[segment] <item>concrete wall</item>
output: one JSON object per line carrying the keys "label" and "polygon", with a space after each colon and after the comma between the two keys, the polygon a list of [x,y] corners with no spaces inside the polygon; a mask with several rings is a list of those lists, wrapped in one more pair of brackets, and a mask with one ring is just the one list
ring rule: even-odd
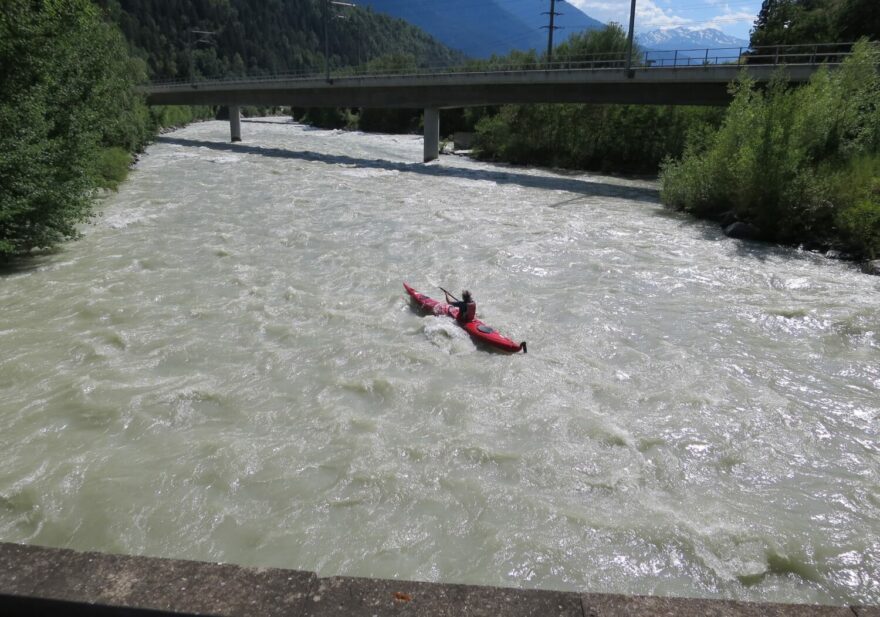
{"label": "concrete wall", "polygon": [[401,615],[428,617],[619,617],[632,616],[723,617],[880,617],[880,608],[865,608],[745,603],[728,601],[528,590],[340,577],[320,578],[312,572],[174,560],[77,552],[69,550],[0,543],[0,617],[63,615],[109,617],[122,616],[323,617],[336,616],[381,617]]}

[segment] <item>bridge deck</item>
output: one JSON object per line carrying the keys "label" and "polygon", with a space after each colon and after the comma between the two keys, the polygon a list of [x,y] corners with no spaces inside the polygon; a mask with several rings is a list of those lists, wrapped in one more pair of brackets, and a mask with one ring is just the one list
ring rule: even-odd
{"label": "bridge deck", "polygon": [[818,63],[787,66],[757,65],[742,66],[734,64],[684,67],[644,67],[633,70],[629,75],[622,69],[592,69],[514,70],[483,72],[435,72],[423,74],[334,77],[331,81],[313,76],[298,78],[265,78],[162,84],[153,84],[145,88],[148,103],[159,105],[181,104],[250,105],[321,107],[439,108],[519,103],[560,102],[701,105],[726,105],[729,101],[728,84],[745,70],[756,81],[767,81],[777,70],[785,70],[792,82],[806,81],[819,67]]}

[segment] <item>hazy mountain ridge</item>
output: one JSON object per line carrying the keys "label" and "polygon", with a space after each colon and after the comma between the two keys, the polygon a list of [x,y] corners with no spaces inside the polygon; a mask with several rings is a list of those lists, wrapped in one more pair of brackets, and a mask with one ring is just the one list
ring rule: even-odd
{"label": "hazy mountain ridge", "polygon": [[[448,46],[474,57],[487,57],[493,54],[505,54],[515,49],[524,50],[532,49],[545,50],[547,45],[547,29],[541,27],[549,25],[549,10],[550,4],[548,0],[535,0],[531,3],[496,0],[474,3],[455,0],[440,4],[434,0],[361,0],[359,6],[368,6],[376,12],[385,13],[405,20],[421,28]],[[592,28],[600,28],[604,25],[563,0],[556,2],[557,17],[555,25],[559,28],[554,35],[554,44],[560,43],[573,33]]]}

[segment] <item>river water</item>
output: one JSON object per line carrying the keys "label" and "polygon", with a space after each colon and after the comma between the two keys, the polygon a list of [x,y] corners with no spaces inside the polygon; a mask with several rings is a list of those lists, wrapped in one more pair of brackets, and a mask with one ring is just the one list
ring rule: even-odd
{"label": "river water", "polygon": [[[104,214],[61,251],[0,277],[0,540],[104,551],[306,569],[335,574],[555,589],[825,603],[880,603],[880,279],[810,253],[727,240],[716,228],[661,208],[655,182],[489,165],[451,156],[423,166],[420,138],[313,130],[278,118],[243,122],[244,144],[229,145],[227,123],[206,122],[166,135],[149,148],[124,186],[100,205]],[[479,348],[451,321],[411,309],[401,285],[403,280],[437,298],[439,286],[473,291],[481,319],[529,346],[529,354],[505,355]]]}

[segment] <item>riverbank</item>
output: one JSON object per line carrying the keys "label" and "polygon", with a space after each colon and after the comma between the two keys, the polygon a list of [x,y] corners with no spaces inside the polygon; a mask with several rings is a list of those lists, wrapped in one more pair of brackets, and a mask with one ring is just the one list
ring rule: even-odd
{"label": "riverbank", "polygon": [[31,617],[41,615],[120,617],[148,613],[157,617],[328,617],[417,615],[421,617],[659,617],[674,615],[678,617],[878,617],[880,607],[803,605],[740,602],[727,600],[566,592],[345,577],[320,577],[314,572],[86,552],[55,548],[0,543],[0,612],[6,617]]}
{"label": "riverbank", "polygon": [[[717,224],[726,237],[764,244],[771,246],[778,243],[768,242],[762,239],[758,230],[748,222],[738,220],[734,213],[730,212],[721,217],[704,217],[694,216],[694,220],[707,220]],[[780,246],[805,250],[813,253],[822,255],[828,259],[846,262],[852,264],[866,274],[880,276],[880,260],[860,259],[850,254],[829,246],[805,246],[800,243],[788,243]],[[470,146],[460,149],[456,149],[453,141],[449,140],[444,143],[442,154],[467,158],[476,162],[485,161]],[[632,180],[660,182],[660,174],[616,174],[610,173],[602,175]],[[551,168],[547,171],[564,175],[573,175],[589,172],[569,169],[555,169]],[[509,163],[499,163],[522,169],[526,169],[537,166],[517,165]]]}

